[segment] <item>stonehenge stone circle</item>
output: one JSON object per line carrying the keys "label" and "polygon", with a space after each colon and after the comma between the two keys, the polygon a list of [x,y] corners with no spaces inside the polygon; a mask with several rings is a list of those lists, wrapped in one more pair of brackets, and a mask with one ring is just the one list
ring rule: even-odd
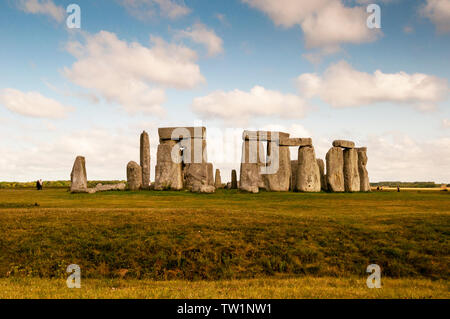
{"label": "stonehenge stone circle", "polygon": [[344,177],[344,161],[343,150],[338,147],[333,147],[326,153],[326,173],[327,187],[329,191],[334,192],[345,192]]}
{"label": "stonehenge stone circle", "polygon": [[150,146],[149,137],[147,132],[143,131],[140,137],[140,165],[142,169],[142,188],[147,189],[149,188],[150,182]]}
{"label": "stonehenge stone circle", "polygon": [[237,189],[238,187],[237,179],[237,175],[236,170],[232,170],[231,175],[231,189]]}
{"label": "stonehenge stone circle", "polygon": [[304,147],[300,147],[298,151],[298,156],[297,179],[297,190],[301,192],[320,192],[321,188],[321,179],[320,174],[319,167],[316,160],[315,151],[313,146],[306,146]]}
{"label": "stonehenge stone circle", "polygon": [[132,161],[130,161],[127,166],[127,178],[128,188],[133,191],[139,190],[141,188],[142,184],[142,168],[136,162]]}
{"label": "stonehenge stone circle", "polygon": [[333,147],[335,147],[350,148],[350,149],[355,147],[355,143],[351,141],[341,140],[336,140],[332,142]]}
{"label": "stonehenge stone circle", "polygon": [[220,170],[218,169],[216,169],[215,174],[215,181],[214,185],[216,189],[223,188],[221,178]]}
{"label": "stonehenge stone circle", "polygon": [[368,159],[367,156],[367,149],[366,147],[356,148],[358,155],[358,169],[360,181],[360,191],[363,192],[369,192],[371,191],[368,173],[366,167]]}
{"label": "stonehenge stone circle", "polygon": [[321,159],[317,159],[317,163],[319,167],[320,176],[321,184],[321,190],[326,191],[327,191],[327,184],[325,172],[325,168],[324,161]]}
{"label": "stonehenge stone circle", "polygon": [[71,186],[70,190],[72,193],[87,192],[88,189],[87,184],[87,176],[85,162],[85,158],[81,156],[77,156],[74,163],[71,174]]}
{"label": "stonehenge stone circle", "polygon": [[360,181],[358,167],[358,152],[353,148],[351,149],[344,149],[344,184],[346,192],[360,192]]}

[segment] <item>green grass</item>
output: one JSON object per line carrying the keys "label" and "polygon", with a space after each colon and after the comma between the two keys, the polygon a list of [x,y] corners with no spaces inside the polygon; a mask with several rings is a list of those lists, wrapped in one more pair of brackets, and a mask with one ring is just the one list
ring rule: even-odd
{"label": "green grass", "polygon": [[[403,285],[404,296],[432,297],[432,287],[436,285],[436,294],[442,295],[439,287],[448,286],[450,254],[450,198],[448,192],[385,192],[342,194],[267,193],[250,194],[221,190],[214,194],[193,194],[186,192],[112,192],[92,194],[71,194],[64,189],[46,189],[40,192],[30,189],[0,189],[0,276],[2,285],[15,278],[29,278],[45,285],[49,282],[66,278],[66,266],[74,263],[81,266],[83,278],[99,284],[99,291],[106,291],[102,284],[105,280],[122,279],[126,283],[166,281],[167,287],[160,289],[167,291],[187,281],[205,285],[205,294],[198,292],[199,296],[208,296],[210,287],[231,279],[230,285],[241,282],[248,284],[265,282],[279,276],[300,280],[317,280],[317,286],[321,283],[320,278],[342,281],[342,291],[329,296],[342,296],[352,291],[346,282],[355,278],[366,279],[366,266],[375,263],[381,266],[383,278],[388,278],[394,285]],[[140,296],[147,293],[152,298],[164,292],[149,292],[144,288],[137,288]],[[411,281],[422,283],[416,290],[403,283]],[[287,290],[286,296],[309,296]],[[65,292],[54,291],[55,296],[63,296]],[[268,290],[260,294],[265,297],[272,292]],[[317,290],[311,297],[321,295]],[[360,294],[356,289],[351,296]],[[94,287],[90,296],[98,291]],[[211,296],[218,291],[211,290]]]}

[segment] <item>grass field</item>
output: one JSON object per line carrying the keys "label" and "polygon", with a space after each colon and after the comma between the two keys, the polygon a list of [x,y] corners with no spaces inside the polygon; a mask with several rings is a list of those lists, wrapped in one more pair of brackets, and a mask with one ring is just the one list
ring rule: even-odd
{"label": "grass field", "polygon": [[[342,194],[259,193],[249,194],[221,190],[211,195],[182,192],[115,192],[72,195],[64,189],[47,189],[41,192],[30,189],[0,189],[0,298],[72,297],[77,298],[99,297],[192,298],[226,297],[287,298],[345,297],[424,298],[449,298],[450,226],[450,192],[413,191]],[[70,264],[79,264],[82,271],[83,287],[75,292],[65,287],[66,267]],[[369,289],[365,286],[366,266],[374,262],[382,267],[382,289]]]}

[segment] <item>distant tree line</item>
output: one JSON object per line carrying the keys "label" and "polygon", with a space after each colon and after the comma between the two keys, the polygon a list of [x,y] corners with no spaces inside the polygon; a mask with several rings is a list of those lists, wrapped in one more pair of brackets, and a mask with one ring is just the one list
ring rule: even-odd
{"label": "distant tree line", "polygon": [[[371,183],[371,186],[375,187],[379,186],[390,187],[398,187],[396,186],[407,188],[432,188],[441,187],[442,184],[437,184],[434,182],[410,182],[390,181],[383,181],[381,182],[375,183]],[[450,184],[448,184],[447,187],[450,187]]]}

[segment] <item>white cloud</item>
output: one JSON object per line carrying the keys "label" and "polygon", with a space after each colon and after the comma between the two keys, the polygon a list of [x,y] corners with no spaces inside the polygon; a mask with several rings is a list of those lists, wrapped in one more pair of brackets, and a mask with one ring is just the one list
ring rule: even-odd
{"label": "white cloud", "polygon": [[322,76],[314,73],[308,73],[300,75],[297,79],[297,83],[301,93],[308,98],[318,96],[326,102],[335,107],[348,107],[364,105],[382,102],[388,102],[408,104],[423,110],[434,109],[437,103],[444,100],[448,94],[447,80],[433,76],[419,73],[409,74],[404,72],[392,73],[384,73],[377,69],[373,74],[361,72],[353,68],[344,61],[342,61],[329,67]]}
{"label": "white cloud", "polygon": [[304,116],[307,106],[303,99],[293,94],[284,94],[280,92],[266,89],[260,86],[255,86],[248,92],[237,90],[227,92],[223,91],[216,91],[206,96],[195,98],[192,105],[193,111],[207,118],[219,118],[228,121],[234,121],[244,123],[254,117],[265,117],[276,116],[286,118],[300,118]]}
{"label": "white cloud", "polygon": [[44,96],[38,92],[22,92],[18,90],[10,88],[0,90],[0,103],[13,112],[26,116],[40,118],[64,118],[68,112],[72,110],[72,108],[63,105],[57,101]]}
{"label": "white cloud", "polygon": [[450,128],[450,119],[443,119],[442,122],[442,126],[445,128]]}
{"label": "white cloud", "polygon": [[304,34],[306,46],[309,49],[319,48],[321,50],[320,54],[329,54],[334,53],[340,50],[340,45],[346,43],[361,43],[374,41],[381,32],[376,29],[369,29],[367,26],[367,19],[368,15],[364,7],[360,6],[350,7],[345,6],[343,2],[339,0],[280,0],[276,1],[270,0],[241,0],[245,3],[266,13],[273,21],[276,25],[288,28],[298,25],[302,28]]}
{"label": "white cloud", "polygon": [[422,15],[430,19],[434,23],[436,27],[438,32],[443,33],[450,32],[450,0],[427,0],[425,5],[421,7],[420,12]]}
{"label": "white cloud", "polygon": [[102,31],[95,35],[87,35],[84,44],[77,42],[69,42],[66,49],[78,59],[70,68],[64,68],[64,74],[77,85],[92,90],[110,102],[120,103],[129,113],[144,112],[160,115],[165,114],[162,105],[166,99],[164,87],[169,87],[181,89],[189,89],[205,82],[199,67],[195,62],[197,56],[194,51],[184,46],[166,43],[162,38],[151,37],[152,47],[146,47],[136,42],[129,43],[121,40],[113,33]]}
{"label": "white cloud", "polygon": [[36,14],[41,14],[46,15],[52,18],[58,22],[62,22],[64,19],[66,14],[65,10],[62,6],[58,6],[51,0],[19,0],[17,3],[18,8],[23,11],[27,13]]}
{"label": "white cloud", "polygon": [[176,33],[176,37],[181,38],[187,38],[191,40],[196,43],[202,44],[206,47],[209,56],[213,56],[219,54],[223,52],[223,40],[215,34],[214,30],[208,28],[204,25],[200,23],[196,23],[191,27],[185,30],[181,30]]}
{"label": "white cloud", "polygon": [[125,7],[130,14],[141,20],[147,20],[155,16],[159,12],[160,16],[166,17],[170,19],[175,19],[187,15],[192,11],[187,7],[186,7],[182,1],[168,0],[120,0],[121,5]]}

